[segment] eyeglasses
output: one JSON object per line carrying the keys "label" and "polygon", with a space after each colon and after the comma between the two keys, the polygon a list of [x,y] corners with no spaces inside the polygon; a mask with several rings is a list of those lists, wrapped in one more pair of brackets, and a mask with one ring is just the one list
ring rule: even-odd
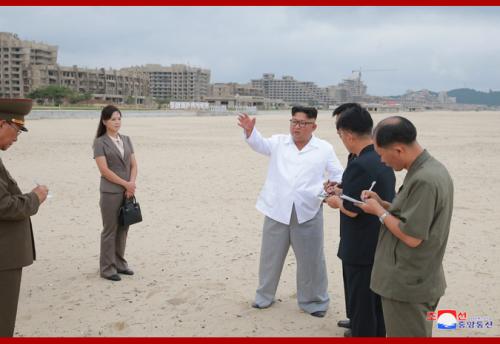
{"label": "eyeglasses", "polygon": [[299,128],[303,128],[307,126],[309,124],[314,124],[314,122],[310,121],[299,121],[292,119],[291,118],[290,123],[292,127],[298,126]]}
{"label": "eyeglasses", "polygon": [[20,135],[23,131],[20,129],[19,128],[16,124],[12,123],[13,122],[6,121],[7,124],[16,130],[17,130],[17,135]]}

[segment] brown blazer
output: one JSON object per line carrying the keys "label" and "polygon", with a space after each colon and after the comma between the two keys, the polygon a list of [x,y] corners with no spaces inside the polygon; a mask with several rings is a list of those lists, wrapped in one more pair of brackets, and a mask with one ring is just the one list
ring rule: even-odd
{"label": "brown blazer", "polygon": [[[115,144],[107,134],[104,134],[94,140],[93,150],[94,148],[94,158],[101,156],[105,157],[109,169],[115,173],[124,180],[129,181],[130,179],[131,167],[131,156],[134,152],[133,146],[129,137],[124,135],[119,135],[123,142],[124,146],[124,157],[122,158],[121,154]],[[124,193],[125,189],[120,185],[112,183],[102,176],[101,175],[100,188],[100,192],[111,193]]]}
{"label": "brown blazer", "polygon": [[40,205],[39,200],[34,191],[23,195],[15,180],[12,178],[0,158],[0,270],[6,270],[24,267],[32,264],[36,257],[32,226],[30,216],[36,214]]}

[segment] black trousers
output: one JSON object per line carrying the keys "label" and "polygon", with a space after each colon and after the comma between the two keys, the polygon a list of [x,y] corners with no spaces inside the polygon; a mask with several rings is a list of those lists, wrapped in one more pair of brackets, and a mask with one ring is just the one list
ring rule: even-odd
{"label": "black trousers", "polygon": [[349,291],[347,287],[347,279],[346,270],[344,266],[344,264],[342,264],[343,281],[344,289],[345,305],[346,311],[346,315],[347,319],[350,319],[351,317],[349,303]]}
{"label": "black trousers", "polygon": [[371,291],[370,284],[372,265],[351,265],[342,263],[346,295],[346,301],[347,313],[351,321],[352,337],[385,337],[386,333],[380,296]]}

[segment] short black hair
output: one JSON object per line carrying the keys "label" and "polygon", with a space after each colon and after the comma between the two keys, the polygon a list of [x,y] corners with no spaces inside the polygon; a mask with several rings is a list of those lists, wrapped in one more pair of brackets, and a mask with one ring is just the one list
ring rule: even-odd
{"label": "short black hair", "polygon": [[369,112],[364,108],[358,104],[352,103],[350,104],[354,104],[339,113],[337,120],[336,125],[337,130],[341,129],[349,131],[359,135],[371,135],[373,127],[373,121],[371,116]]}
{"label": "short black hair", "polygon": [[357,103],[346,103],[342,104],[333,110],[332,117],[334,117],[340,114],[344,111],[352,107],[359,106],[361,106]]}
{"label": "short black hair", "polygon": [[394,116],[383,120],[379,122],[375,129],[374,133],[375,139],[377,146],[382,147],[386,147],[394,143],[401,143],[409,145],[414,143],[416,141],[417,133],[416,129],[412,122],[405,118],[401,116]]}
{"label": "short black hair", "polygon": [[296,113],[300,112],[305,113],[309,119],[316,119],[317,117],[317,109],[313,107],[295,106],[293,106],[291,112],[293,117]]}

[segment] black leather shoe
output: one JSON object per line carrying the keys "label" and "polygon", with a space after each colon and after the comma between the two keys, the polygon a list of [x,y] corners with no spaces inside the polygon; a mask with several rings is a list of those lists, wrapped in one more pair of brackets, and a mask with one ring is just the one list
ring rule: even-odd
{"label": "black leather shoe", "polygon": [[106,277],[103,278],[113,281],[120,281],[121,279],[121,278],[118,274],[114,274]]}
{"label": "black leather shoe", "polygon": [[352,331],[351,329],[347,329],[346,331],[345,329],[344,336],[345,337],[352,337]]}
{"label": "black leather shoe", "polygon": [[116,271],[120,274],[129,275],[134,275],[134,271],[130,269],[126,268],[128,269],[122,270],[118,270]]}
{"label": "black leather shoe", "polygon": [[326,311],[317,311],[309,314],[313,315],[311,316],[322,318],[326,315]]}
{"label": "black leather shoe", "polygon": [[347,329],[351,328],[351,324],[349,319],[345,319],[347,320],[341,320],[337,322],[337,325],[338,327],[349,328]]}
{"label": "black leather shoe", "polygon": [[254,308],[259,309],[265,309],[270,307],[274,302],[273,302],[267,306],[261,306],[254,302],[250,305]]}

